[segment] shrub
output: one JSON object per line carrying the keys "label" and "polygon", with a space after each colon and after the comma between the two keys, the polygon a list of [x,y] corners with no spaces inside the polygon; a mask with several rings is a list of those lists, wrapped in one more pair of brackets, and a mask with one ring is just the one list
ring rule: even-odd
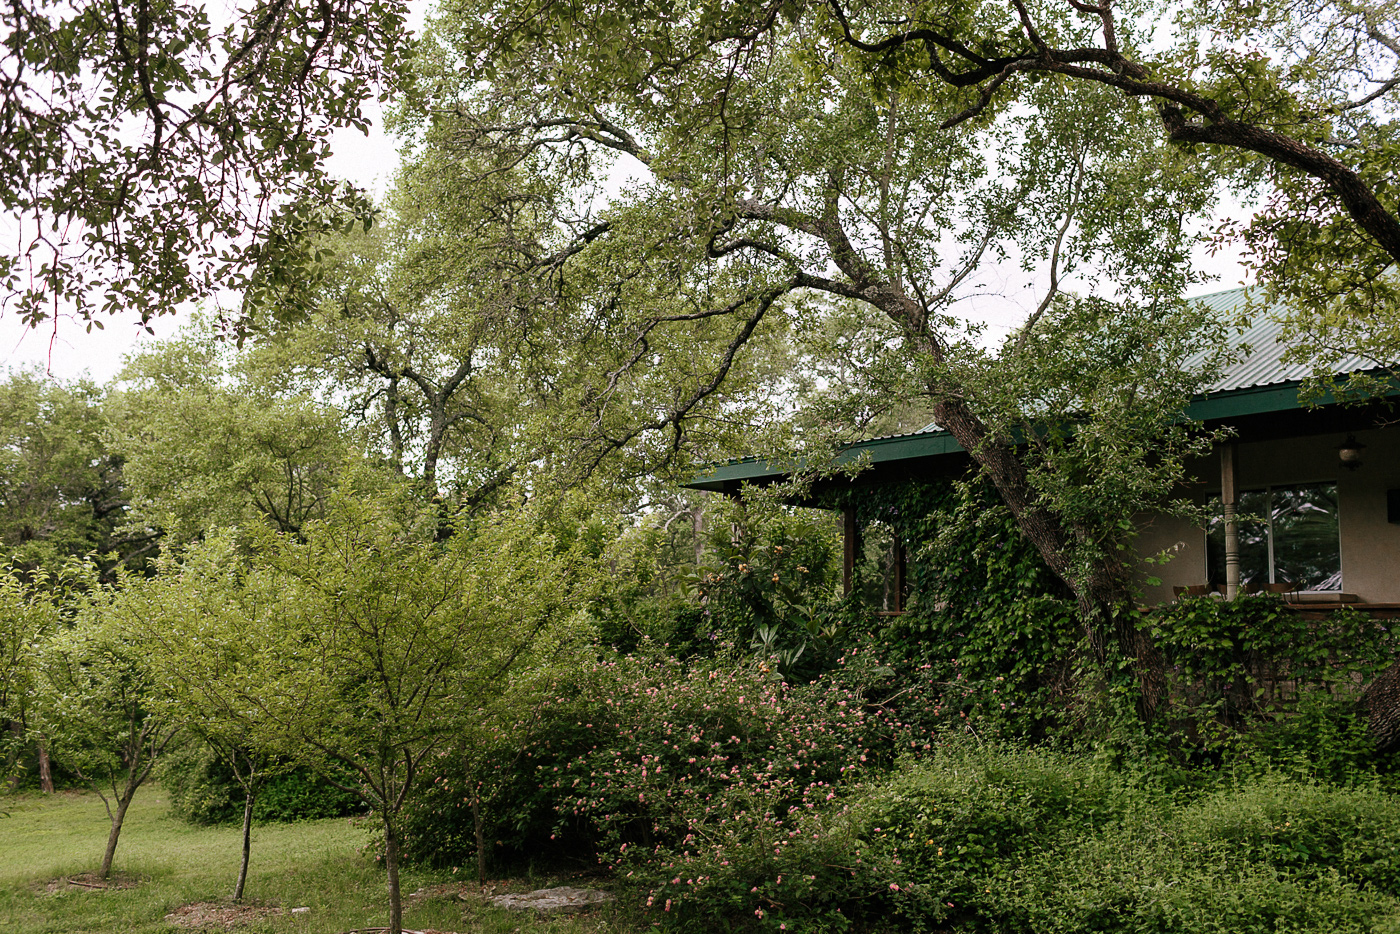
{"label": "shrub", "polygon": [[[159,781],[169,796],[173,814],[192,823],[206,825],[241,822],[244,809],[244,792],[227,765],[203,744],[191,741],[166,754],[158,768]],[[254,818],[261,821],[286,822],[350,815],[361,812],[363,808],[356,796],[342,790],[309,770],[298,768],[273,776],[261,790],[255,804]]]}
{"label": "shrub", "polygon": [[823,685],[789,686],[766,663],[685,665],[668,657],[625,656],[609,653],[574,671],[540,679],[522,713],[495,726],[483,748],[440,759],[430,791],[414,804],[406,827],[407,849],[417,858],[450,866],[470,861],[474,847],[473,799],[480,792],[485,833],[499,857],[519,858],[543,848],[616,863],[639,848],[656,854],[687,846],[734,823],[783,826],[795,812],[811,810],[835,794],[835,787],[892,758],[898,726],[880,710],[868,707],[859,691],[837,678]]}
{"label": "shrub", "polygon": [[1260,784],[1223,786],[1192,801],[1175,800],[1158,786],[1114,772],[1102,761],[1043,751],[972,747],[960,737],[921,761],[907,761],[889,777],[839,793],[834,806],[803,813],[791,826],[792,837],[737,826],[686,852],[641,853],[629,862],[631,875],[647,884],[647,904],[672,928],[707,930],[742,919],[767,930],[810,931],[858,929],[1013,934],[1060,932],[1295,932],[1372,931],[1399,920],[1400,802],[1373,789],[1335,789],[1272,776]]}

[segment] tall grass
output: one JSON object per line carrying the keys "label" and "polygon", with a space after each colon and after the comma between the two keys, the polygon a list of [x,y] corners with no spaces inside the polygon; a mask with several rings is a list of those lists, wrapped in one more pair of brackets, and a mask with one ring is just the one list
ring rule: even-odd
{"label": "tall grass", "polygon": [[[170,932],[176,930],[164,917],[175,909],[196,902],[228,902],[238,868],[240,839],[238,827],[195,827],[171,817],[164,793],[156,786],[136,796],[113,865],[118,878],[136,880],[134,888],[90,889],[57,881],[91,871],[99,865],[109,822],[99,798],[83,794],[37,795],[6,799],[7,818],[0,817],[0,934],[107,934],[111,932]],[[328,934],[384,925],[388,916],[382,867],[362,852],[370,832],[343,818],[256,827],[245,903],[291,908],[308,907],[308,912],[267,915],[239,929],[260,934]],[[493,909],[447,897],[409,899],[405,909],[406,929],[492,933],[522,931],[557,934],[633,930],[626,920],[611,912],[550,920]],[[455,879],[452,873],[409,870],[404,873],[404,892]]]}

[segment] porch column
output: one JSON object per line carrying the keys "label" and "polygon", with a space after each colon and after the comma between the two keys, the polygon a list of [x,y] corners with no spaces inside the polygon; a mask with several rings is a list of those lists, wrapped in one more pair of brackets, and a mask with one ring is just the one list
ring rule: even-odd
{"label": "porch column", "polygon": [[1226,600],[1234,600],[1239,593],[1240,577],[1239,540],[1237,518],[1237,494],[1235,470],[1236,446],[1233,442],[1221,447],[1221,464],[1222,502],[1224,513],[1225,573]]}
{"label": "porch column", "polygon": [[843,595],[849,595],[853,587],[854,572],[859,546],[859,535],[854,507],[846,507],[842,510],[843,522]]}

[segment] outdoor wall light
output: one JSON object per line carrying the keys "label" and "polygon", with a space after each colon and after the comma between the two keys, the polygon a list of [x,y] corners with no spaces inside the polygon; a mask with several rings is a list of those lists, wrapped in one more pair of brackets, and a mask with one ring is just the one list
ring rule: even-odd
{"label": "outdoor wall light", "polygon": [[1338,447],[1338,453],[1341,464],[1348,469],[1355,470],[1361,466],[1361,452],[1366,446],[1355,439],[1354,435],[1349,434],[1345,442]]}

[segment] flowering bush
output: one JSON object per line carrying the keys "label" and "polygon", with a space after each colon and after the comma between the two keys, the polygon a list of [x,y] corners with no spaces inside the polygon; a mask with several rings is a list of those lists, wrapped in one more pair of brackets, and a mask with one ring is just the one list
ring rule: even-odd
{"label": "flowering bush", "polygon": [[715,930],[744,918],[763,931],[817,932],[845,930],[954,931],[981,934],[1277,931],[1319,934],[1391,930],[1400,913],[1399,802],[1375,789],[1335,789],[1270,777],[1244,787],[1226,783],[1194,800],[1178,800],[1153,782],[1115,772],[1105,761],[1041,751],[978,747],[951,737],[931,754],[841,793],[831,805],[802,813],[781,834],[745,827],[632,871],[654,877],[649,906],[674,928]]}
{"label": "flowering bush", "polygon": [[687,666],[671,658],[608,654],[576,670],[542,677],[514,717],[490,727],[484,751],[440,758],[431,790],[415,805],[407,827],[408,847],[418,858],[452,866],[471,861],[474,847],[473,801],[479,792],[485,834],[497,856],[520,857],[547,847],[557,854],[589,852],[611,866],[664,865],[669,851],[685,852],[736,827],[785,834],[797,816],[837,798],[840,788],[893,758],[900,727],[879,708],[871,708],[856,688],[838,677],[823,684],[790,686],[767,664]]}

